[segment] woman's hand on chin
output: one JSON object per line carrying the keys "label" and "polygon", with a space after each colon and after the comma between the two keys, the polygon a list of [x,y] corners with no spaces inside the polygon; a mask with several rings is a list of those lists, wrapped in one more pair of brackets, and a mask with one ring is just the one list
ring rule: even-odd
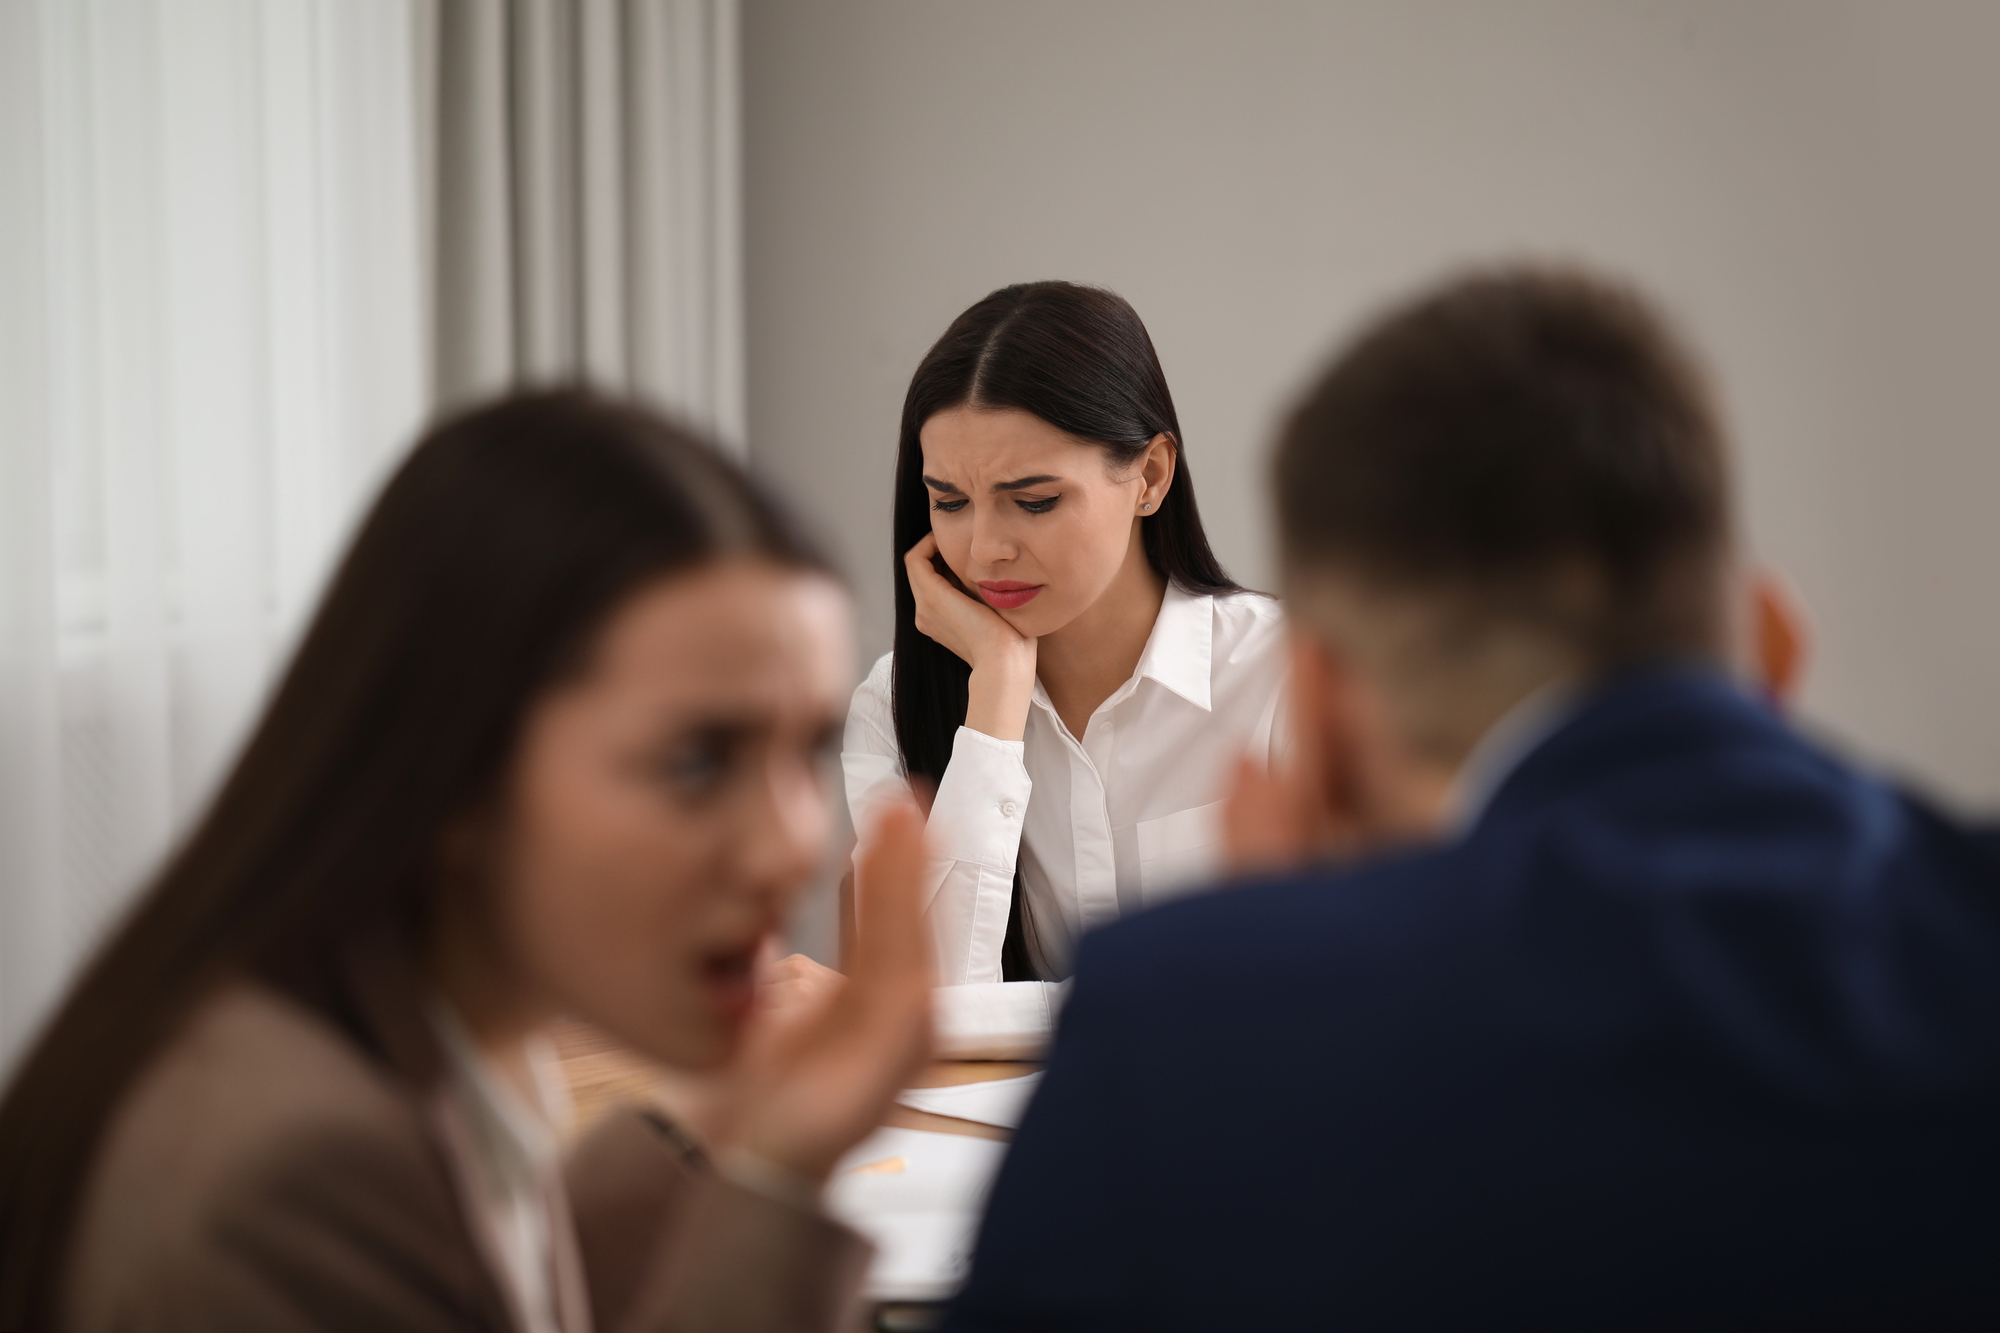
{"label": "woman's hand on chin", "polygon": [[915,603],[915,623],[917,630],[950,650],[971,666],[966,726],[1004,740],[1021,740],[1035,681],[1037,640],[1022,635],[992,608],[954,586],[932,564],[939,551],[934,534],[928,534],[903,557]]}
{"label": "woman's hand on chin", "polygon": [[923,820],[913,806],[887,806],[856,867],[856,943],[846,977],[798,956],[780,961],[768,976],[740,1062],[733,1072],[733,1105],[717,1146],[719,1154],[742,1152],[819,1185],[842,1155],[880,1124],[897,1094],[929,1057],[931,1042],[931,952],[922,919]]}

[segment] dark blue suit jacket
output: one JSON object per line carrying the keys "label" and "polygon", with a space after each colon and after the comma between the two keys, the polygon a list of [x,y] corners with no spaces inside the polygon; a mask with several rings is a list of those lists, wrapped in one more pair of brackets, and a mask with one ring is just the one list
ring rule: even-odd
{"label": "dark blue suit jacket", "polygon": [[1824,1326],[2000,1326],[2000,838],[1963,829],[1916,799],[1830,758],[1718,675],[1661,669],[1609,684],[1517,767],[1463,840],[1345,871],[1319,870],[1177,903],[1086,939],[1047,1075],[997,1183],[967,1286],[947,1323],[950,1330]]}

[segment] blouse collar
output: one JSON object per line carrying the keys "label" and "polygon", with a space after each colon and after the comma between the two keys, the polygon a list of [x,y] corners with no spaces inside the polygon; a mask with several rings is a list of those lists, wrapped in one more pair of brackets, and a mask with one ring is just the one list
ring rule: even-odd
{"label": "blouse collar", "polygon": [[1211,711],[1211,659],[1213,635],[1212,595],[1188,593],[1170,581],[1135,672],[1135,679],[1150,678],[1203,711]]}
{"label": "blouse collar", "polygon": [[[1212,595],[1188,593],[1169,583],[1135,672],[1098,707],[1098,711],[1115,707],[1133,695],[1142,679],[1153,679],[1177,696],[1203,710],[1212,712],[1210,686],[1213,628]],[[1033,702],[1053,716],[1056,710],[1038,678],[1031,695]]]}

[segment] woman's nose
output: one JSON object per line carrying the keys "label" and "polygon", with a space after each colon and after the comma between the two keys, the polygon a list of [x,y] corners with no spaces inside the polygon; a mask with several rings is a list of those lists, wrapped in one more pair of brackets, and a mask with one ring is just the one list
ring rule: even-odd
{"label": "woman's nose", "polygon": [[833,826],[829,801],[810,771],[802,774],[770,773],[762,787],[740,844],[743,850],[745,878],[757,891],[785,895],[798,888],[819,867]]}
{"label": "woman's nose", "polygon": [[995,518],[975,514],[970,554],[974,564],[990,566],[1013,559],[1017,553],[1017,546],[1006,532],[1004,524]]}

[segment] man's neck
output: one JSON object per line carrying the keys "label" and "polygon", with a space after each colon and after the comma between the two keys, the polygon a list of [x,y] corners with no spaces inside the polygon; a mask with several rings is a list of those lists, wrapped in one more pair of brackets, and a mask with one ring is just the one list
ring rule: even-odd
{"label": "man's neck", "polygon": [[1037,645],[1037,674],[1059,716],[1075,737],[1081,738],[1094,711],[1134,673],[1142,656],[1164,599],[1166,581],[1150,566],[1135,528],[1125,561],[1113,582],[1093,604],[1063,628],[1040,638]]}
{"label": "man's neck", "polygon": [[1440,814],[1441,832],[1462,834],[1477,822],[1494,795],[1521,762],[1570,717],[1584,688],[1581,674],[1563,674],[1547,680],[1511,704],[1486,730],[1457,767],[1444,798]]}

